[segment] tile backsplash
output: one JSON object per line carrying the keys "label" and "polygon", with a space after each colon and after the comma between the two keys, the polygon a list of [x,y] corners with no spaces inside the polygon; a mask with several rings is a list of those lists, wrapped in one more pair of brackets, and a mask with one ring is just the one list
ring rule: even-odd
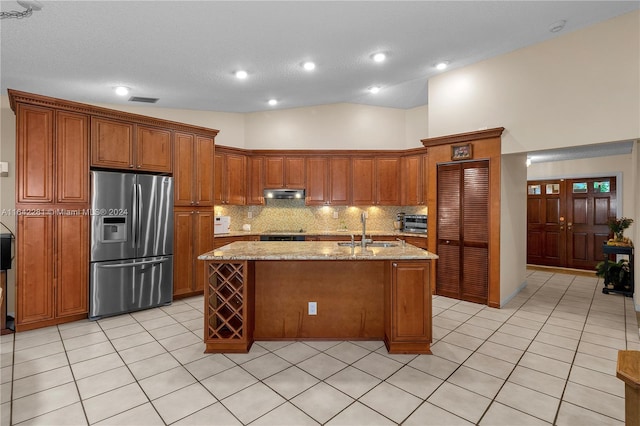
{"label": "tile backsplash", "polygon": [[[409,214],[427,214],[427,206],[421,206],[306,206],[302,200],[270,200],[267,205],[253,206],[215,206],[215,215],[231,216],[231,231],[242,231],[242,224],[250,224],[253,232],[263,232],[269,230],[300,230],[320,232],[347,229],[357,232],[361,229],[360,216],[363,211],[368,212],[367,229],[371,231],[394,231],[393,222],[396,218],[397,213],[402,212]],[[337,219],[333,216],[337,211]]]}

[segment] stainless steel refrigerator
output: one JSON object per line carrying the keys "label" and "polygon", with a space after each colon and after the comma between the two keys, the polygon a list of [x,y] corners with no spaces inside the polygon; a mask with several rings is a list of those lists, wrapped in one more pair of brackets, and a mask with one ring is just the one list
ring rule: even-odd
{"label": "stainless steel refrigerator", "polygon": [[173,281],[173,181],[171,177],[140,174],[91,171],[91,249],[89,318],[94,319],[167,304],[172,302]]}

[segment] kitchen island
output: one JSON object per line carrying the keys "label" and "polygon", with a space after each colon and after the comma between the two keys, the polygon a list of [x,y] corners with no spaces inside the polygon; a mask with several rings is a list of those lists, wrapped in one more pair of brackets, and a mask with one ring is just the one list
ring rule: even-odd
{"label": "kitchen island", "polygon": [[430,353],[431,331],[431,298],[429,269],[436,255],[409,244],[387,242],[367,245],[365,249],[359,244],[328,242],[276,242],[242,241],[229,244],[198,256],[205,264],[205,340],[207,352],[248,352],[254,340],[383,340],[390,353]]}

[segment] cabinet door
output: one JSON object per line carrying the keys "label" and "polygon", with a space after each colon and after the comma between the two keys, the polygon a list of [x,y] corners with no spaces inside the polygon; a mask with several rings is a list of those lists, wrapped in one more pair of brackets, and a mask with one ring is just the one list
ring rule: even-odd
{"label": "cabinet door", "polygon": [[305,188],[305,159],[302,157],[285,157],[285,187],[290,188],[296,189]]}
{"label": "cabinet door", "polygon": [[422,177],[423,155],[417,155],[415,156],[401,157],[402,170],[401,189],[401,204],[404,206],[413,206],[423,204],[423,186]]}
{"label": "cabinet door", "polygon": [[325,157],[311,157],[306,159],[306,205],[323,205],[328,202],[328,159]]}
{"label": "cabinet door", "polygon": [[214,204],[218,205],[225,204],[226,200],[224,196],[225,192],[224,184],[225,185],[224,179],[225,173],[225,155],[221,153],[215,153],[214,160],[214,171],[213,182],[214,196]]}
{"label": "cabinet door", "polygon": [[17,150],[16,154],[17,160],[17,203],[25,202],[46,203],[52,202],[54,197],[53,170],[54,159],[53,154],[54,146],[53,142],[54,110],[18,104],[17,111]]}
{"label": "cabinet door", "polygon": [[89,203],[89,152],[88,129],[88,119],[86,115],[57,111],[56,118],[56,203]]}
{"label": "cabinet door", "polygon": [[375,200],[377,205],[400,205],[400,160],[399,156],[394,158],[376,158],[376,196]]}
{"label": "cabinet door", "polygon": [[369,158],[352,158],[352,196],[354,205],[371,205],[375,204],[375,163],[373,157]]}
{"label": "cabinet door", "polygon": [[199,206],[212,206],[214,203],[214,188],[213,184],[214,162],[214,138],[196,136],[195,167],[195,204]]}
{"label": "cabinet door", "polygon": [[172,173],[172,131],[139,125],[137,125],[136,149],[136,169],[148,171]]}
{"label": "cabinet door", "polygon": [[85,215],[74,216],[70,215],[61,215],[56,218],[56,241],[55,245],[56,251],[56,263],[55,272],[57,317],[72,315],[84,314],[88,312],[89,264],[89,249],[88,242],[89,216]]}
{"label": "cabinet door", "polygon": [[175,133],[174,154],[174,204],[177,206],[188,206],[194,204],[194,188],[196,184],[193,179],[194,153],[194,136],[190,134]]}
{"label": "cabinet door", "polygon": [[205,267],[205,263],[201,261],[198,261],[197,256],[207,252],[213,250],[213,238],[214,234],[213,227],[213,212],[207,211],[196,211],[194,221],[195,226],[194,243],[194,251],[193,255],[194,263],[194,281],[193,290],[199,292],[204,290],[206,278]]}
{"label": "cabinet door", "polygon": [[263,182],[264,164],[264,157],[256,157],[250,156],[248,159],[248,173],[247,171],[248,181],[247,197],[246,204],[249,205],[259,205],[264,204],[263,193],[264,186]]}
{"label": "cabinet door", "polygon": [[18,219],[17,272],[16,281],[16,323],[19,331],[21,325],[54,319],[53,247],[53,238],[54,216],[50,215],[39,216],[21,215]]}
{"label": "cabinet door", "polygon": [[284,188],[285,184],[284,179],[284,157],[265,157],[264,162],[265,169],[264,178],[264,187],[268,189]]}
{"label": "cabinet door", "polygon": [[176,296],[192,292],[193,284],[193,268],[194,262],[193,251],[193,219],[194,213],[191,211],[176,211],[174,213],[174,262],[173,269],[174,273],[173,282],[173,295]]}
{"label": "cabinet door", "polygon": [[133,131],[133,124],[129,123],[93,117],[91,119],[91,166],[98,167],[125,169],[134,169]]}
{"label": "cabinet door", "polygon": [[235,205],[245,205],[245,193],[246,187],[245,183],[246,177],[245,164],[246,158],[244,155],[232,154],[227,154],[225,160],[226,171],[225,175],[226,197],[226,204]]}
{"label": "cabinet door", "polygon": [[349,158],[345,157],[330,157],[329,162],[329,202],[333,205],[349,205],[351,202],[350,186],[351,180],[351,162]]}
{"label": "cabinet door", "polygon": [[429,264],[425,262],[394,262],[392,270],[391,304],[392,330],[392,341],[398,341],[431,342],[431,295],[429,283]]}

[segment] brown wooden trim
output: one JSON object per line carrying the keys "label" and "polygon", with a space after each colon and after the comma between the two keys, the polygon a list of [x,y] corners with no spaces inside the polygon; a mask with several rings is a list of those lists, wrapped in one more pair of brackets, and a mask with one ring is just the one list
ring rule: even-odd
{"label": "brown wooden trim", "polygon": [[88,313],[83,313],[85,314],[81,314],[66,316],[44,321],[39,321],[23,324],[16,324],[16,332],[21,332],[45,327],[55,325],[82,320],[88,318]]}
{"label": "brown wooden trim", "polygon": [[559,273],[575,275],[580,276],[591,277],[595,276],[595,271],[589,271],[576,269],[557,267],[527,264],[526,266],[527,270],[543,271],[551,273]]}
{"label": "brown wooden trim", "polygon": [[18,102],[19,103],[42,106],[59,110],[78,112],[95,116],[128,121],[176,130],[190,132],[215,137],[219,132],[219,130],[186,124],[122,111],[76,102],[55,98],[9,89],[8,90],[9,99],[11,108],[15,113]]}
{"label": "brown wooden trim", "polygon": [[501,136],[504,130],[504,126],[490,129],[456,134],[423,139],[421,141],[425,147],[431,147],[435,146],[466,142],[485,139],[497,138]]}

